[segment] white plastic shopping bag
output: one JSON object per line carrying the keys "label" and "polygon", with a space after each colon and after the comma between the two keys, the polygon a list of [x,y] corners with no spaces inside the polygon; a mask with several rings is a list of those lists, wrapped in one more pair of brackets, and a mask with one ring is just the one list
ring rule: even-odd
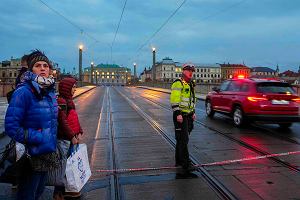
{"label": "white plastic shopping bag", "polygon": [[65,186],[66,193],[67,192],[79,192],[82,188],[87,182],[91,176],[91,172],[88,159],[87,148],[86,144],[78,144],[80,145],[76,145],[75,149],[67,160],[66,169],[66,178],[67,182]]}
{"label": "white plastic shopping bag", "polygon": [[25,146],[23,144],[16,142],[16,161],[18,161],[22,156],[25,152]]}

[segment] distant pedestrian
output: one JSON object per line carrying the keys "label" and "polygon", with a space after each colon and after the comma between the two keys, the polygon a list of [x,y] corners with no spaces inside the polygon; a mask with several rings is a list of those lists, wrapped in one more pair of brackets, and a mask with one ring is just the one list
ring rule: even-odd
{"label": "distant pedestrian", "polygon": [[195,92],[195,86],[193,80],[192,82],[193,72],[196,70],[193,64],[188,63],[183,65],[183,70],[182,77],[174,81],[171,87],[171,93],[170,100],[173,111],[173,120],[175,128],[176,147],[175,158],[177,167],[180,167],[177,174],[177,178],[194,178],[198,175],[190,173],[196,169],[191,162],[189,158],[188,144],[189,140],[189,135],[193,128],[193,122],[196,118],[195,111],[195,105],[196,101]]}
{"label": "distant pedestrian", "polygon": [[28,55],[23,55],[21,59],[21,70],[20,68],[19,73],[16,79],[15,87],[16,86],[21,82],[21,77],[27,70],[28,72],[28,65],[27,63]]}
{"label": "distant pedestrian", "polygon": [[22,172],[20,180],[18,182],[18,187],[17,200],[37,200],[42,194],[44,190],[47,171],[58,166],[59,159],[56,150],[57,124],[57,119],[58,111],[54,85],[54,78],[49,75],[52,67],[47,57],[41,51],[37,50],[29,54],[27,60],[29,71],[24,73],[21,78],[20,82],[13,94],[6,113],[5,120],[5,130],[6,134],[16,141],[25,145],[27,149],[28,153],[31,157],[31,166],[25,166],[23,167],[29,170]]}
{"label": "distant pedestrian", "polygon": [[[76,80],[73,78],[65,78],[59,82],[59,92],[58,103],[59,107],[58,122],[58,139],[71,141],[72,145],[78,144],[82,140],[82,136],[83,132],[80,124],[73,100],[73,96],[76,90]],[[61,200],[65,197],[78,197],[81,195],[80,192],[65,192],[65,187],[60,187],[56,186],[54,192],[53,196],[55,200]]]}

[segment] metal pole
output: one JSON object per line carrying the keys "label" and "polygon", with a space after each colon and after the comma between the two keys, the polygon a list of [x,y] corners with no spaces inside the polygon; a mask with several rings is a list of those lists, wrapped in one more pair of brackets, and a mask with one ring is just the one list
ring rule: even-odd
{"label": "metal pole", "polygon": [[153,51],[153,58],[152,73],[152,77],[153,83],[156,79],[156,73],[155,75],[156,69],[155,65],[156,59],[156,51],[154,47],[152,53]]}
{"label": "metal pole", "polygon": [[134,78],[136,79],[137,78],[136,67],[137,67],[135,62],[134,64]]}
{"label": "metal pole", "polygon": [[93,83],[93,75],[94,67],[94,63],[92,61],[91,66],[91,80],[90,78],[92,85]]}
{"label": "metal pole", "polygon": [[82,80],[82,47],[79,47],[79,81],[81,84]]}

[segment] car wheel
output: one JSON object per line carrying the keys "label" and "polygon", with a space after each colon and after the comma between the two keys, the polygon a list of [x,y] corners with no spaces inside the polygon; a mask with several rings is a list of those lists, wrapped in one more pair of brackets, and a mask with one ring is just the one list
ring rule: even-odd
{"label": "car wheel", "polygon": [[292,125],[292,123],[281,123],[279,124],[280,128],[285,129],[290,128]]}
{"label": "car wheel", "polygon": [[212,107],[211,102],[210,100],[207,100],[205,105],[206,107],[206,115],[211,118],[214,116],[215,112]]}
{"label": "car wheel", "polygon": [[238,106],[236,106],[233,111],[233,121],[235,126],[240,127],[243,125],[244,121],[244,115],[242,109]]}

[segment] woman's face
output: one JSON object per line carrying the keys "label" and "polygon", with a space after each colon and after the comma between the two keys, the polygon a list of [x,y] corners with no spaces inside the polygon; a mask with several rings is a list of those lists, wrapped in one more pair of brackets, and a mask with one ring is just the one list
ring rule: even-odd
{"label": "woman's face", "polygon": [[32,72],[37,75],[48,78],[50,73],[50,68],[48,64],[44,61],[39,61],[35,63],[32,69]]}
{"label": "woman's face", "polygon": [[73,96],[76,90],[76,84],[74,84],[74,86],[72,88],[71,92],[72,96]]}

